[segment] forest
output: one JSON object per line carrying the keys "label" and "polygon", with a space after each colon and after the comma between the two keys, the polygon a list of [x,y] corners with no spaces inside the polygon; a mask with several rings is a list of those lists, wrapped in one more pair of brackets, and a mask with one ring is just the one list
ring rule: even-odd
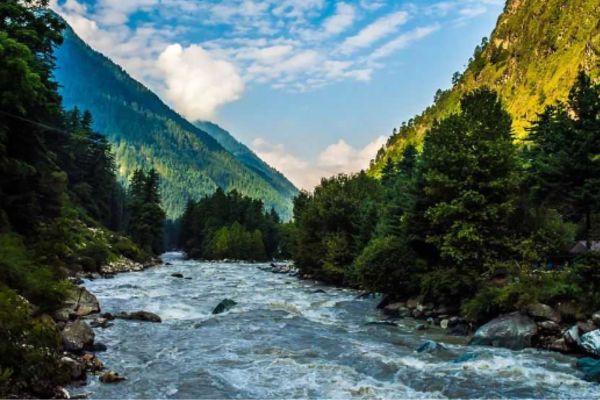
{"label": "forest", "polygon": [[483,87],[464,95],[460,103],[460,111],[434,123],[426,134],[422,152],[408,144],[398,162],[387,159],[379,181],[363,173],[326,179],[311,193],[303,193],[296,198],[294,209],[296,235],[295,262],[303,273],[322,280],[388,294],[392,299],[401,300],[419,296],[423,301],[461,311],[473,321],[484,322],[502,313],[520,309],[538,301],[552,305],[566,301],[574,301],[576,315],[586,315],[600,308],[600,253],[589,251],[576,255],[569,252],[578,240],[588,247],[600,237],[600,87],[581,71],[566,102],[550,105],[534,120],[526,142],[517,145],[513,134],[512,120],[496,92]]}
{"label": "forest", "polygon": [[59,362],[62,346],[56,325],[50,316],[61,306],[72,286],[67,278],[77,273],[97,273],[102,266],[125,257],[140,263],[148,263],[162,251],[162,232],[164,219],[156,172],[136,172],[129,189],[124,189],[116,179],[114,155],[106,137],[92,129],[93,117],[89,112],[63,108],[57,85],[51,78],[54,66],[53,47],[61,43],[62,22],[46,8],[47,1],[23,1],[10,0],[0,3],[0,161],[0,355],[0,397],[23,395],[42,397],[52,396],[55,384],[68,382],[68,374]]}

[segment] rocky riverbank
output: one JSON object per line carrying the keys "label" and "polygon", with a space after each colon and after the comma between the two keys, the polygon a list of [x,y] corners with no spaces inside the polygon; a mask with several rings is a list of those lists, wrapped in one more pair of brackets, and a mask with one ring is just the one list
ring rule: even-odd
{"label": "rocky riverbank", "polygon": [[[105,345],[95,340],[95,334],[92,328],[103,329],[110,327],[111,321],[117,318],[124,319],[154,322],[161,322],[159,315],[143,311],[127,312],[122,312],[115,315],[109,314],[101,314],[101,307],[96,297],[81,285],[84,279],[110,278],[119,273],[130,272],[137,272],[160,264],[161,260],[157,258],[143,264],[128,259],[124,257],[120,258],[102,267],[98,273],[79,273],[69,278],[73,285],[68,292],[62,308],[49,315],[45,319],[48,323],[54,326],[61,340],[62,352],[57,355],[57,365],[63,370],[64,374],[70,381],[70,385],[85,385],[88,375],[96,375],[102,383],[112,383],[127,379],[114,371],[108,370],[98,355],[107,349]],[[60,386],[52,386],[45,383],[41,387],[31,391],[24,387],[19,397],[29,397],[34,393],[41,397],[68,398],[81,398],[81,396],[71,397],[67,390]]]}

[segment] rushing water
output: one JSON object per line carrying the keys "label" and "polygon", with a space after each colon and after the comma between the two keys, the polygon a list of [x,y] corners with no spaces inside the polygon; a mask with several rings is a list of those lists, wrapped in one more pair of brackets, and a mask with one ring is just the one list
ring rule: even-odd
{"label": "rushing water", "polygon": [[[163,258],[174,265],[157,267],[143,272],[122,274],[112,279],[87,282],[86,287],[97,295],[105,312],[144,310],[160,314],[163,324],[117,320],[112,328],[96,329],[96,340],[108,345],[108,351],[99,355],[107,367],[127,376],[129,380],[116,384],[101,384],[95,376],[89,376],[87,386],[72,390],[76,393],[87,393],[93,398],[444,398],[600,398],[600,387],[582,380],[570,357],[532,350],[513,352],[507,350],[465,346],[463,339],[445,337],[440,331],[415,331],[417,321],[403,320],[396,326],[366,324],[383,318],[375,309],[377,299],[358,299],[356,291],[321,286],[292,277],[263,271],[255,264],[202,263],[182,260],[179,253],[168,253]],[[427,338],[444,343],[447,349],[436,353],[418,353],[414,350]],[[223,315],[211,315],[213,308],[224,298],[234,299],[239,304]],[[464,362],[453,361],[467,352],[476,354],[474,359]],[[180,272],[192,280],[172,278],[174,272]]]}

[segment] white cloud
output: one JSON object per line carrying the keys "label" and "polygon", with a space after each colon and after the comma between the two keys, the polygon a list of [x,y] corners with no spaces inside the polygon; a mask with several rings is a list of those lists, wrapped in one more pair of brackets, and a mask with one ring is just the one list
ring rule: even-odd
{"label": "white cloud", "polygon": [[408,21],[408,13],[404,11],[400,11],[380,18],[363,29],[356,35],[348,38],[343,42],[340,48],[340,52],[344,54],[349,54],[361,48],[368,47],[377,41],[396,31],[398,27],[404,24]]}
{"label": "white cloud", "polygon": [[380,136],[362,148],[355,148],[343,140],[330,145],[319,154],[315,162],[308,162],[296,156],[290,152],[281,144],[272,144],[261,138],[255,139],[252,144],[253,149],[261,159],[277,169],[285,175],[297,186],[302,189],[311,190],[320,183],[321,179],[343,173],[354,173],[367,168],[371,160],[375,157],[376,153],[386,142],[386,137]]}
{"label": "white cloud", "polygon": [[371,11],[375,11],[379,9],[385,5],[385,2],[381,0],[360,0],[360,7],[366,10]]}
{"label": "white cloud", "polygon": [[234,65],[226,61],[214,59],[209,53],[200,46],[194,45],[184,48],[178,44],[174,44],[167,47],[161,54],[158,60],[158,65],[165,78],[166,88],[164,92],[165,96],[181,114],[191,120],[208,120],[214,117],[215,110],[220,106],[238,99],[244,91],[244,84]]}
{"label": "white cloud", "polygon": [[325,21],[323,25],[323,29],[325,33],[333,35],[338,34],[344,31],[351,26],[354,22],[356,15],[354,7],[345,3],[341,2],[336,5],[336,13],[330,17]]}
{"label": "white cloud", "polygon": [[417,28],[409,32],[401,34],[396,38],[388,42],[377,49],[371,54],[370,59],[373,60],[378,60],[386,57],[398,50],[405,48],[412,43],[425,37],[440,29],[439,24],[434,24],[434,25]]}

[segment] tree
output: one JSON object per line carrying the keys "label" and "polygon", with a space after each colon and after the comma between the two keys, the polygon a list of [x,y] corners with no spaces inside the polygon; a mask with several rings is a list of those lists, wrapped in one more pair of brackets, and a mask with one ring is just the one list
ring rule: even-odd
{"label": "tree", "polygon": [[591,241],[593,214],[600,211],[600,86],[592,82],[588,75],[581,71],[570,93],[567,104],[560,103],[547,107],[534,123],[529,136],[532,145],[527,154],[531,164],[530,168],[532,192],[536,203],[543,207],[557,208],[569,221],[583,224],[583,239]]}
{"label": "tree", "polygon": [[130,182],[129,197],[129,201],[128,205],[129,211],[128,232],[133,240],[137,244],[145,251],[150,254],[158,254],[162,251],[165,217],[165,213],[161,207],[160,202],[161,201],[158,187],[159,181],[158,175],[155,170],[150,170],[147,174],[140,170],[136,170],[133,175]]}

